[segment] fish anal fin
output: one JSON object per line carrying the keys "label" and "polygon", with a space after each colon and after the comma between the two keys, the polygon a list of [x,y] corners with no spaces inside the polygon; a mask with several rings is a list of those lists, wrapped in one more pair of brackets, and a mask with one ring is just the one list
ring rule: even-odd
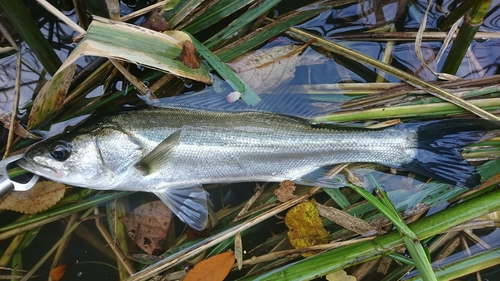
{"label": "fish anal fin", "polygon": [[165,163],[168,159],[170,153],[173,148],[178,145],[180,136],[181,134],[181,130],[177,130],[165,139],[160,143],[151,151],[134,166],[146,175],[155,171]]}
{"label": "fish anal fin", "polygon": [[154,194],[174,212],[180,219],[191,227],[197,230],[202,230],[207,226],[208,220],[208,214],[207,195],[206,193],[201,185],[188,186],[170,187],[154,192]]}

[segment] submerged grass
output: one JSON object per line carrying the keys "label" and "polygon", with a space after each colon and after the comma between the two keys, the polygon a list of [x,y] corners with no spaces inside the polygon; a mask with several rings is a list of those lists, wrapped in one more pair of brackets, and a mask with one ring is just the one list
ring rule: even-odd
{"label": "submerged grass", "polygon": [[[19,216],[16,221],[0,225],[0,240],[10,239],[10,247],[0,250],[0,266],[12,267],[11,275],[22,275],[26,281],[82,221],[76,221],[38,262],[26,272],[20,271],[23,249],[36,242],[39,229],[49,227],[53,222],[72,215],[84,218],[95,212],[97,228],[110,246],[117,260],[120,280],[146,280],[160,274],[183,277],[185,261],[193,263],[233,248],[236,234],[242,236],[244,249],[249,252],[241,262],[243,269],[239,271],[235,265],[229,278],[243,280],[310,280],[343,269],[354,275],[359,264],[371,265],[370,271],[384,271],[385,281],[400,278],[416,267],[420,275],[409,280],[440,280],[464,276],[499,264],[497,244],[492,249],[472,255],[466,259],[449,263],[438,261],[455,251],[454,243],[472,227],[466,223],[473,219],[480,220],[483,229],[499,224],[496,219],[478,218],[500,209],[500,193],[497,188],[500,165],[498,140],[493,139],[487,143],[472,146],[466,157],[482,160],[478,170],[483,179],[483,186],[449,207],[428,216],[422,216],[432,207],[437,206],[461,194],[464,190],[433,181],[423,184],[372,171],[368,177],[379,192],[380,198],[356,185],[360,181],[349,171],[360,167],[344,168],[349,188],[323,190],[318,187],[297,186],[294,199],[279,204],[273,192],[278,186],[269,187],[256,196],[254,204],[244,202],[232,208],[225,208],[214,215],[219,221],[204,238],[188,237],[185,230],[172,227],[171,233],[178,230],[162,256],[130,256],[133,247],[127,232],[118,220],[130,208],[122,197],[132,198],[127,192],[97,194],[84,191],[70,191],[63,200],[49,210],[39,214]],[[349,49],[326,38],[292,27],[297,24],[339,4],[345,4],[351,1],[330,1],[310,4],[274,20],[268,19],[269,11],[281,1],[203,1],[181,0],[177,7],[169,6],[163,17],[174,26],[179,26],[194,35],[193,41],[208,65],[214,69],[239,91],[247,103],[256,103],[260,98],[223,63],[266,42],[284,31],[304,43],[314,38],[314,48],[320,53],[334,52],[336,56],[347,57],[397,77],[412,87],[379,82],[369,89],[361,89],[356,85],[341,84],[325,85],[321,97],[339,89],[343,91],[378,91],[375,95],[349,102],[353,105],[362,100],[361,110],[341,111],[313,120],[318,123],[327,122],[355,122],[403,118],[407,119],[442,118],[470,113],[497,121],[500,108],[499,88],[491,85],[496,81],[471,80],[465,85],[459,82],[431,83],[392,66]],[[294,249],[288,242],[287,231],[276,216],[283,216],[286,210],[310,198],[368,222],[379,230],[364,237],[325,219],[322,224],[330,233],[327,240],[302,249]],[[93,99],[85,98],[105,77],[111,79],[115,74],[109,63],[89,70],[89,77],[72,86],[62,108],[48,119],[63,120],[107,107],[114,108],[117,104],[130,102],[130,93],[136,93],[134,87],[125,85],[120,91],[110,90],[100,97]],[[159,82],[166,74],[159,72],[151,72],[142,77],[140,81]],[[377,187],[389,180],[395,181],[399,187],[394,190],[382,191]],[[180,80],[172,76],[160,87],[172,90]],[[227,21],[227,26],[212,32],[213,25],[222,20]],[[383,258],[390,261],[384,269],[380,262],[365,263]],[[103,203],[107,203],[105,222],[101,217]],[[302,259],[302,254],[312,252],[312,257]],[[248,210],[241,218],[238,214],[244,208]],[[388,100],[388,93],[396,92]],[[411,258],[403,256],[407,250]],[[312,85],[300,85],[307,89]],[[319,93],[309,90],[311,95]],[[430,98],[425,92],[435,96]]]}

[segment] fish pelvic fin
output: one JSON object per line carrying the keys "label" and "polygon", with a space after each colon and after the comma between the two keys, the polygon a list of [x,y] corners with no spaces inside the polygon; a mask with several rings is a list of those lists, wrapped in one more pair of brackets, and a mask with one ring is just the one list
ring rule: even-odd
{"label": "fish pelvic fin", "polygon": [[169,187],[153,193],[172,210],[172,212],[178,216],[180,220],[181,220],[193,228],[200,231],[206,228],[208,221],[208,210],[207,195],[201,185],[197,185],[193,186],[189,186]]}
{"label": "fish pelvic fin", "polygon": [[146,175],[158,170],[167,160],[170,153],[173,148],[178,145],[181,133],[181,130],[177,130],[169,136],[159,144],[135,165],[136,168],[141,171]]}
{"label": "fish pelvic fin", "polygon": [[396,127],[403,128],[414,127],[416,131],[418,140],[418,146],[416,155],[411,162],[403,164],[400,167],[424,176],[427,176],[441,181],[447,183],[453,184],[457,186],[473,188],[480,184],[481,178],[475,168],[463,158],[461,152],[464,146],[492,137],[496,134],[500,133],[500,125],[492,121],[481,119],[447,119],[447,120],[402,124]]}

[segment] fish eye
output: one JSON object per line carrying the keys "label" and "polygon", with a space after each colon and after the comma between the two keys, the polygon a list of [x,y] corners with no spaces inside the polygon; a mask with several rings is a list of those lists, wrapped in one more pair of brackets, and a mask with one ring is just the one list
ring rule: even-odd
{"label": "fish eye", "polygon": [[54,144],[53,145],[50,150],[50,156],[54,159],[58,161],[63,161],[69,158],[69,157],[71,153],[70,147],[65,143],[62,142],[58,142]]}

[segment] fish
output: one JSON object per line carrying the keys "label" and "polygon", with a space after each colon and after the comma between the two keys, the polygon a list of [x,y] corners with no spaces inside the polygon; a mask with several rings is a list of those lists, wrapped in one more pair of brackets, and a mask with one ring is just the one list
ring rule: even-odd
{"label": "fish", "polygon": [[85,125],[37,143],[28,148],[18,163],[24,169],[45,178],[75,186],[100,190],[144,191],[154,193],[183,221],[196,230],[203,230],[208,223],[207,196],[202,184],[245,182],[278,182],[290,180],[300,184],[339,187],[325,174],[335,165],[340,163],[369,162],[407,170],[461,187],[476,187],[480,182],[480,177],[475,168],[461,157],[462,146],[480,141],[491,136],[488,132],[499,127],[495,122],[479,119],[447,119],[438,121],[410,122],[382,129],[369,129],[316,124],[309,119],[282,114],[250,110],[234,112],[180,107],[149,107],[142,109],[130,110],[92,119]]}

